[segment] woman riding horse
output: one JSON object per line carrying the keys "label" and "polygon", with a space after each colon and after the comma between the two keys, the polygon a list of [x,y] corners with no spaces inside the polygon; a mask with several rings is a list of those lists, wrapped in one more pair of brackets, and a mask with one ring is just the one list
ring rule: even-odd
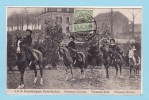
{"label": "woman riding horse", "polygon": [[[43,84],[43,77],[42,79],[43,75],[43,70],[42,61],[43,57],[42,59],[42,54],[39,50],[33,49],[30,51],[30,54],[28,50],[30,49],[28,45],[24,44],[24,40],[23,42],[22,39],[17,38],[17,65],[21,75],[21,79],[20,84],[18,87],[19,88],[24,88],[24,74],[25,70],[28,66],[32,66],[32,70],[33,69],[35,73],[34,84],[36,83],[37,79],[37,69],[36,65],[40,65],[39,66],[41,77],[40,84]],[[32,57],[31,55],[32,53]],[[34,58],[36,59],[33,59]],[[35,62],[32,62],[33,61]]]}
{"label": "woman riding horse", "polygon": [[[103,55],[103,63],[105,67],[106,71],[106,78],[109,78],[109,70],[108,72],[109,67],[111,64],[111,60],[113,60],[113,59],[110,54],[111,54],[111,51],[109,47],[109,41],[108,43],[107,39],[103,39],[101,42],[101,46],[100,49]],[[121,75],[122,66],[122,62],[119,60],[116,59],[114,60],[112,65],[115,67],[116,71],[116,77],[118,73],[118,65],[120,69],[120,73]]]}
{"label": "woman riding horse", "polygon": [[73,60],[73,56],[71,56],[71,52],[70,52],[69,48],[63,47],[59,47],[57,53],[58,51],[59,58],[62,58],[62,60],[66,68],[65,67],[66,71],[66,76],[67,74],[66,79],[67,81],[68,77],[69,69],[70,69],[72,77],[73,79],[73,67],[77,67],[81,69],[81,77],[80,75],[81,79],[83,77],[85,77],[85,71],[84,73],[85,63],[85,57],[84,53],[80,52],[78,52],[78,56],[82,59],[81,60],[75,59],[76,61],[75,66]]}

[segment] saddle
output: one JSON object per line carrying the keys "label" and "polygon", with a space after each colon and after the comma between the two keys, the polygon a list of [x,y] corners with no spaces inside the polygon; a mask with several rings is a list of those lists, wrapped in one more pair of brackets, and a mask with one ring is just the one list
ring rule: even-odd
{"label": "saddle", "polygon": [[38,61],[38,58],[34,51],[34,48],[33,50],[31,46],[24,46],[26,50],[26,55],[27,59],[31,61],[36,61],[34,60]]}
{"label": "saddle", "polygon": [[70,51],[70,55],[72,58],[76,58],[78,61],[82,61],[82,58],[76,50],[69,47],[68,46],[69,53]]}

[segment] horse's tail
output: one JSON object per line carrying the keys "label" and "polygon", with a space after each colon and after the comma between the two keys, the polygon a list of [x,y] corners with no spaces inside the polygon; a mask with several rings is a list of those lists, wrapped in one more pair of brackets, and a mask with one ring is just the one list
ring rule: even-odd
{"label": "horse's tail", "polygon": [[86,57],[84,53],[83,52],[79,52],[77,53],[81,56],[82,60],[82,64],[83,68],[84,68],[88,67],[86,65]]}

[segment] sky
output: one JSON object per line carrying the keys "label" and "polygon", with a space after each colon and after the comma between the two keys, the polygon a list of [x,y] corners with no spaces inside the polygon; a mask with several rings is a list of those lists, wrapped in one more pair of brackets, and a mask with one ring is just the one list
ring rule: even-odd
{"label": "sky", "polygon": [[[125,15],[131,22],[132,20],[132,15],[133,11],[136,16],[135,19],[135,24],[141,24],[142,22],[142,9],[139,7],[134,7],[136,8],[130,7],[132,8],[128,7],[130,8],[126,7],[125,8],[123,7],[124,8],[121,7],[117,8],[119,7],[115,7],[114,6],[113,11],[118,11]],[[43,7],[25,7],[27,8],[23,7],[8,7],[7,10],[7,17],[11,15],[13,12],[17,12],[19,13],[28,11],[28,13],[39,11],[42,11],[43,9]],[[85,7],[85,9],[92,9],[93,11],[93,17],[94,17],[99,14],[101,13],[105,13],[110,11],[112,9],[109,7],[107,7],[103,8],[105,7],[96,8],[98,7],[92,8]],[[84,7],[79,8],[77,7],[75,8],[80,9],[84,9]]]}

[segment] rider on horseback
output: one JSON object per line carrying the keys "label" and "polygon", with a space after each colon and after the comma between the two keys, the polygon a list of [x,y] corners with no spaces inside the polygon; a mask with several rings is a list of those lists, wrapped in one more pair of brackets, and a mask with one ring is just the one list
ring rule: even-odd
{"label": "rider on horseback", "polygon": [[72,36],[69,37],[70,41],[68,44],[67,48],[69,49],[71,57],[73,58],[73,62],[75,65],[77,58],[77,52],[75,46],[76,48],[75,41],[74,43],[75,38]]}
{"label": "rider on horseback", "polygon": [[109,48],[109,52],[111,56],[112,60],[111,58],[111,65],[113,65],[114,60],[118,59],[116,58],[120,59],[120,60],[123,64],[124,62],[122,57],[120,48],[115,44],[115,39],[111,39],[110,42]]}
{"label": "rider on horseback", "polygon": [[24,39],[23,40],[23,44],[24,46],[27,50],[26,49],[27,53],[27,59],[32,61],[30,62],[29,66],[30,66],[33,60],[34,62],[35,59],[33,55],[32,50],[33,49],[32,46],[32,36],[31,38],[32,31],[28,29],[25,31],[28,33]]}
{"label": "rider on horseback", "polygon": [[129,51],[129,56],[128,54],[129,58],[129,64],[131,60],[132,62],[133,60],[134,65],[136,65],[136,57],[135,59],[136,52],[135,45],[133,45],[131,49]]}

